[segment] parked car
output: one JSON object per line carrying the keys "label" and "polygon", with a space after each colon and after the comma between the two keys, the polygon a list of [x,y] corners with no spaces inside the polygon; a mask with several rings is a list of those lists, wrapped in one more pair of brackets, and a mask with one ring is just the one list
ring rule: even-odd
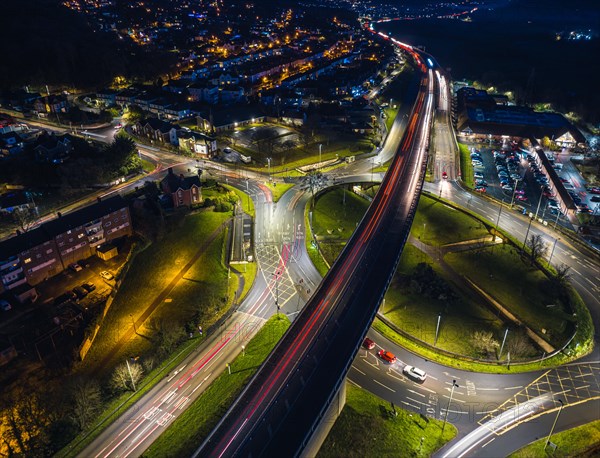
{"label": "parked car", "polygon": [[447,171],[446,173],[445,170],[442,174],[442,178],[445,179],[449,178],[448,177]]}
{"label": "parked car", "polygon": [[600,194],[600,187],[592,187],[588,189],[589,192],[593,194]]}
{"label": "parked car", "polygon": [[526,196],[524,195],[515,195],[515,200],[516,200],[524,202],[528,200]]}
{"label": "parked car", "polygon": [[378,356],[385,361],[391,364],[396,362],[397,360],[396,356],[392,353],[383,349],[378,352]]}
{"label": "parked car", "polygon": [[55,306],[57,306],[65,303],[70,301],[74,301],[77,300],[77,294],[72,291],[68,291],[64,293],[55,298],[54,303]]}
{"label": "parked car", "polygon": [[590,198],[591,202],[600,202],[600,196],[595,195]]}
{"label": "parked car", "polygon": [[409,377],[420,382],[424,382],[427,378],[427,374],[422,370],[413,366],[408,365],[403,368],[403,373]]}
{"label": "parked car", "polygon": [[365,338],[363,342],[363,347],[364,347],[369,350],[374,348],[375,346],[375,342],[369,338]]}
{"label": "parked car", "polygon": [[78,272],[84,269],[83,268],[83,267],[77,263],[72,263],[68,265],[69,269],[73,271],[74,272]]}
{"label": "parked car", "polygon": [[481,172],[474,172],[474,178],[478,179],[482,179],[484,178],[484,174]]}
{"label": "parked car", "polygon": [[81,286],[78,286],[73,289],[73,293],[75,293],[78,299],[82,299],[88,295],[88,291]]}
{"label": "parked car", "polygon": [[114,279],[114,277],[110,272],[106,271],[102,271],[101,273],[100,271],[100,276],[104,279],[109,281]]}
{"label": "parked car", "polygon": [[3,311],[9,311],[12,309],[12,305],[6,300],[2,299],[1,301],[0,299],[0,309]]}
{"label": "parked car", "polygon": [[88,292],[88,293],[93,291],[96,289],[96,285],[92,283],[88,282],[86,282],[84,283],[80,286]]}
{"label": "parked car", "polygon": [[474,188],[476,192],[485,193],[487,192],[487,188],[484,186],[477,186]]}

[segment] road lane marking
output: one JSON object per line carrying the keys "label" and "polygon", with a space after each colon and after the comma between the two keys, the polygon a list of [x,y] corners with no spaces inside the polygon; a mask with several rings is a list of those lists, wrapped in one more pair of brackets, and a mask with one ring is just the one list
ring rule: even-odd
{"label": "road lane marking", "polygon": [[362,371],[353,365],[351,367],[360,373],[360,374],[365,375],[366,375],[366,373]]}
{"label": "road lane marking", "polygon": [[485,447],[496,439],[495,435],[494,437],[484,444],[483,443],[482,448],[484,448]]}
{"label": "road lane marking", "polygon": [[500,389],[498,388],[477,388],[478,390],[485,391],[496,391]]}
{"label": "road lane marking", "polygon": [[373,381],[387,389],[393,392],[397,392],[395,390],[389,387],[375,379],[373,379]]}
{"label": "road lane marking", "polygon": [[505,387],[504,390],[519,389],[523,388],[523,386],[516,386],[512,387]]}
{"label": "road lane marking", "polygon": [[408,396],[406,396],[406,399],[408,399],[419,404],[423,405],[427,405],[427,403],[414,399]]}
{"label": "road lane marking", "polygon": [[[454,397],[452,397],[452,400],[457,402],[464,403],[467,401],[463,400],[462,400],[458,398]],[[450,397],[446,395],[443,395],[443,397],[450,399]]]}
{"label": "road lane marking", "polygon": [[412,393],[420,396],[424,398],[425,398],[425,395],[421,393],[419,393],[413,390],[409,389],[407,390]]}

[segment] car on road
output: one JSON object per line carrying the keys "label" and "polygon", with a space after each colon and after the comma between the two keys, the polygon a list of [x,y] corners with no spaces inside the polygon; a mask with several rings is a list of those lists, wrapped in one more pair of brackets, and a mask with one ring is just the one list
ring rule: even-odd
{"label": "car on road", "polygon": [[106,271],[102,271],[101,273],[100,271],[100,276],[104,279],[109,281],[114,279],[114,277],[110,272]]}
{"label": "car on road", "polygon": [[403,373],[407,376],[411,378],[420,382],[424,382],[427,378],[427,374],[422,370],[416,367],[409,365],[408,365],[403,368]]}
{"label": "car on road", "polygon": [[89,293],[95,290],[96,289],[96,285],[90,282],[86,282],[81,285],[81,287],[84,289]]}
{"label": "car on road", "polygon": [[73,271],[74,272],[78,272],[84,269],[83,268],[83,267],[77,263],[72,263],[68,265],[69,269]]}
{"label": "car on road", "polygon": [[116,130],[118,130],[122,128],[123,127],[121,123],[119,123],[115,125],[114,128]]}
{"label": "car on road", "polygon": [[369,338],[365,338],[363,342],[363,347],[370,350],[371,348],[372,350],[375,346],[375,342]]}
{"label": "car on road", "polygon": [[447,172],[443,171],[445,172],[442,172],[442,177],[443,179],[447,179],[448,177],[448,176]]}
{"label": "car on road", "polygon": [[383,349],[378,352],[378,356],[383,360],[391,364],[396,362],[397,360],[396,356],[392,353]]}

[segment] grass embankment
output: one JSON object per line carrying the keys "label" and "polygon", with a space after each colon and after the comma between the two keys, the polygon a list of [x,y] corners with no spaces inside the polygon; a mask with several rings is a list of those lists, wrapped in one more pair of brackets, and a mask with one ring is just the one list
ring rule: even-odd
{"label": "grass embankment", "polygon": [[145,457],[190,456],[218,422],[249,380],[272,350],[289,326],[290,322],[284,315],[276,315],[271,318],[248,344],[245,350],[245,355],[239,355],[231,364],[231,374],[226,370],[192,403],[180,417],[175,420],[144,454]]}
{"label": "grass embankment", "polygon": [[535,458],[549,456],[560,458],[565,457],[591,458],[600,456],[600,419],[591,423],[552,435],[551,442],[557,445],[555,452],[549,447],[544,450],[546,441],[546,437],[530,444],[514,453],[508,456],[511,458]]}
{"label": "grass embankment", "polygon": [[488,231],[482,223],[475,219],[437,200],[425,196],[421,196],[411,230],[411,235],[429,245],[438,246],[470,240],[478,239],[489,235]]}
{"label": "grass embankment", "polygon": [[312,225],[313,233],[317,235],[321,249],[325,258],[330,265],[334,262],[365,213],[369,205],[368,201],[343,188],[337,188],[318,196],[313,211]]}
{"label": "grass embankment", "polygon": [[254,218],[255,216],[255,209],[254,204],[252,200],[249,195],[242,191],[232,186],[228,185],[223,185],[227,190],[234,192],[238,196],[239,200],[242,205],[243,211]]}
{"label": "grass embankment", "polygon": [[[177,227],[135,257],[123,283],[116,296],[90,351],[81,365],[80,369],[86,372],[93,372],[102,369],[96,365],[113,351],[114,346],[124,334],[132,328],[132,320],[137,319],[165,288],[201,247],[203,241],[225,221],[230,217],[229,213],[200,212],[182,218]],[[227,286],[227,270],[221,262],[222,237],[218,237],[215,242],[206,248],[207,252],[201,257],[173,290],[168,299],[156,309],[156,317],[165,316],[171,321],[181,319],[188,308],[198,308],[211,293],[223,297]],[[113,360],[121,359],[128,355],[137,354],[149,345],[147,337],[137,337],[120,352],[113,355]],[[178,291],[179,285],[184,285],[182,290],[201,288],[201,295],[198,290],[188,292],[192,295],[187,298],[182,291]],[[140,334],[147,336],[148,329],[137,329]]]}
{"label": "grass embankment", "polygon": [[459,143],[460,161],[461,174],[461,178],[467,187],[474,188],[474,172],[470,156],[470,152],[468,146],[462,143]]}
{"label": "grass embankment", "polygon": [[358,457],[429,456],[438,449],[456,436],[458,430],[452,425],[447,423],[442,435],[442,421],[429,418],[425,419],[421,416],[396,407],[397,416],[394,415],[390,404],[362,389],[348,383],[346,404],[317,455],[318,458]]}
{"label": "grass embankment", "polygon": [[573,332],[576,319],[568,311],[568,305],[562,303],[556,294],[551,282],[542,271],[529,265],[528,261],[524,262],[520,255],[514,247],[506,246],[496,247],[492,253],[491,248],[475,252],[452,253],[447,255],[445,259],[456,271],[460,272],[501,303],[522,320],[538,334],[542,336],[558,349],[565,344]]}

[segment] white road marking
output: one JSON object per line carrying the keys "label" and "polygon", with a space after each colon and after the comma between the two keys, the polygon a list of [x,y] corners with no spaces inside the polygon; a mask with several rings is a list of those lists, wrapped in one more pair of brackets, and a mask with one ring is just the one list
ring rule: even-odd
{"label": "white road marking", "polygon": [[424,398],[425,396],[424,394],[416,392],[416,391],[409,389],[407,390],[412,393],[420,396]]}
{"label": "white road marking", "polygon": [[487,391],[496,391],[500,389],[498,388],[477,388],[478,390]]}
{"label": "white road marking", "polygon": [[365,375],[366,375],[366,373],[358,369],[356,366],[352,365],[351,367],[355,370],[359,372],[360,374]]}
{"label": "white road marking", "polygon": [[375,379],[372,380],[374,381],[378,384],[389,390],[393,392],[397,392],[391,388],[390,388],[382,383]]}
{"label": "white road marking", "polygon": [[505,387],[504,390],[519,389],[523,388],[523,386],[516,386],[512,387]]}

